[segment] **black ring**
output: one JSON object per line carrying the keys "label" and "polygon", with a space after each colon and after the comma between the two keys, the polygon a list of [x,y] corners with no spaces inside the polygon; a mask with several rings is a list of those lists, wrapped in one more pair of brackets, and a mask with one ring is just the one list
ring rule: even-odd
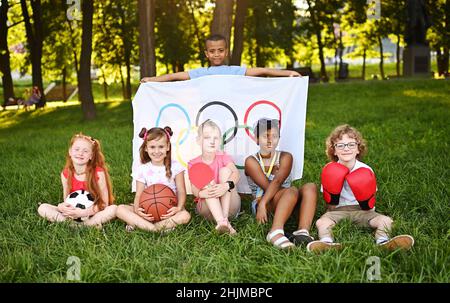
{"label": "black ring", "polygon": [[230,106],[223,102],[219,101],[213,101],[206,104],[203,107],[202,106],[198,112],[196,119],[196,125],[198,128],[200,115],[207,107],[214,105],[220,105],[226,107],[232,114],[235,120],[235,124],[234,129],[232,136],[226,140],[224,140],[224,146],[228,143],[232,140],[233,140],[237,133],[239,124],[237,115],[233,109]]}

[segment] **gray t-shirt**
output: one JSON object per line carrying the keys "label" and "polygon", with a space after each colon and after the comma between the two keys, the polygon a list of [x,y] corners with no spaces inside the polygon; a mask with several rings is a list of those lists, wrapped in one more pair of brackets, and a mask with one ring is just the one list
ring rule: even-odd
{"label": "gray t-shirt", "polygon": [[[253,197],[257,197],[256,196],[259,186],[250,178],[252,177],[247,176],[247,178],[248,184],[252,192]],[[292,178],[291,174],[289,174],[289,175],[282,184],[281,187],[285,188],[289,188],[291,186]],[[280,162],[280,158],[281,152],[277,151],[276,160],[275,158],[274,166],[279,166]],[[268,178],[270,182],[274,179],[275,175],[271,174],[270,174]],[[254,153],[253,157],[259,162],[258,155]]]}

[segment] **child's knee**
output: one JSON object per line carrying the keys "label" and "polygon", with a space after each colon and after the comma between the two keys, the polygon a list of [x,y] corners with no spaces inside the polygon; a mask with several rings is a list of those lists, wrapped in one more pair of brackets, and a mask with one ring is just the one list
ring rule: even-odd
{"label": "child's knee", "polygon": [[107,210],[108,214],[112,215],[116,215],[118,207],[117,205],[110,205],[108,206],[107,206],[105,210]]}
{"label": "child's knee", "polygon": [[292,187],[287,188],[284,194],[283,193],[283,198],[286,199],[292,200],[296,202],[299,196],[299,193],[297,188],[292,186]]}
{"label": "child's knee", "polygon": [[49,204],[43,204],[39,205],[39,206],[37,210],[39,215],[43,217],[45,217],[45,214],[48,213],[49,208]]}
{"label": "child's knee", "polygon": [[226,182],[231,174],[232,173],[230,169],[226,167],[222,167],[219,171],[219,179],[221,183]]}
{"label": "child's knee", "polygon": [[316,222],[316,227],[319,229],[331,228],[332,227],[335,225],[335,222],[325,217],[321,217],[323,218],[319,218]]}
{"label": "child's knee", "polygon": [[180,223],[181,224],[186,224],[190,221],[191,217],[190,213],[187,211],[185,210],[181,212]]}
{"label": "child's knee", "polygon": [[122,214],[126,212],[127,210],[128,212],[128,210],[127,206],[122,204],[123,205],[113,205],[117,207],[116,208],[115,212],[116,216],[120,214]]}
{"label": "child's knee", "polygon": [[314,183],[305,183],[300,189],[301,193],[302,191],[303,196],[306,195],[317,195],[317,185]]}
{"label": "child's knee", "polygon": [[381,228],[386,227],[390,228],[393,222],[393,220],[391,217],[383,215],[380,215],[373,219],[372,222],[371,222],[374,227]]}

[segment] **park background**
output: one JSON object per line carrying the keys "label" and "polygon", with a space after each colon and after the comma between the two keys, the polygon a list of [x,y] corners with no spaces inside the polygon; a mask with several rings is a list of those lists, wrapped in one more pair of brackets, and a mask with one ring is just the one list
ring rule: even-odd
{"label": "park background", "polygon": [[[449,222],[449,127],[450,87],[448,73],[450,4],[448,0],[424,1],[430,22],[426,34],[431,60],[430,71],[410,78],[403,75],[402,55],[407,24],[406,1],[381,0],[381,11],[372,12],[368,1],[271,1],[267,0],[115,1],[10,1],[0,0],[0,64],[4,110],[0,114],[0,153],[3,157],[0,174],[0,282],[72,282],[69,272],[74,256],[80,260],[80,282],[445,282],[449,282],[450,229]],[[320,170],[326,161],[324,139],[337,124],[348,123],[358,128],[369,142],[369,154],[364,160],[375,169],[378,181],[378,211],[394,217],[394,234],[411,234],[417,241],[411,252],[384,252],[375,246],[370,230],[359,229],[346,221],[335,227],[335,236],[345,247],[340,253],[331,251],[319,256],[310,255],[303,246],[289,253],[276,250],[264,240],[269,226],[258,225],[250,214],[249,201],[244,199],[242,216],[236,221],[238,235],[234,237],[216,235],[211,224],[195,216],[189,224],[165,235],[140,232],[127,233],[122,222],[117,221],[105,226],[103,230],[70,228],[69,224],[51,224],[38,217],[36,210],[39,202],[59,203],[62,198],[59,174],[64,164],[68,141],[74,133],[81,131],[101,140],[112,177],[117,204],[128,203],[134,198],[129,189],[131,165],[132,116],[131,101],[142,77],[186,70],[207,65],[203,52],[203,40],[212,32],[220,32],[230,40],[230,64],[303,70],[308,72],[312,81],[309,89],[306,128],[304,177],[295,184],[314,182],[320,185]],[[50,92],[29,112],[17,105],[6,105],[9,96],[27,98],[27,92],[33,85]],[[374,256],[380,259],[380,275],[370,281],[367,274]],[[323,199],[319,195],[316,219],[325,211]],[[193,203],[190,197],[186,206],[193,215]],[[293,220],[287,224],[287,231],[296,228]]]}

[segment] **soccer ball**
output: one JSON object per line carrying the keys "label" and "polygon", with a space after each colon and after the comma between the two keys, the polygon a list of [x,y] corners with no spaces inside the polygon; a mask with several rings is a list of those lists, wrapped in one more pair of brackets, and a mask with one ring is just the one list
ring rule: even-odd
{"label": "soccer ball", "polygon": [[[66,202],[73,206],[77,208],[86,209],[90,207],[94,204],[94,198],[88,191],[82,190],[78,190],[69,194],[67,198],[66,197]],[[83,220],[87,219],[87,217],[83,217],[85,218],[80,218]]]}

